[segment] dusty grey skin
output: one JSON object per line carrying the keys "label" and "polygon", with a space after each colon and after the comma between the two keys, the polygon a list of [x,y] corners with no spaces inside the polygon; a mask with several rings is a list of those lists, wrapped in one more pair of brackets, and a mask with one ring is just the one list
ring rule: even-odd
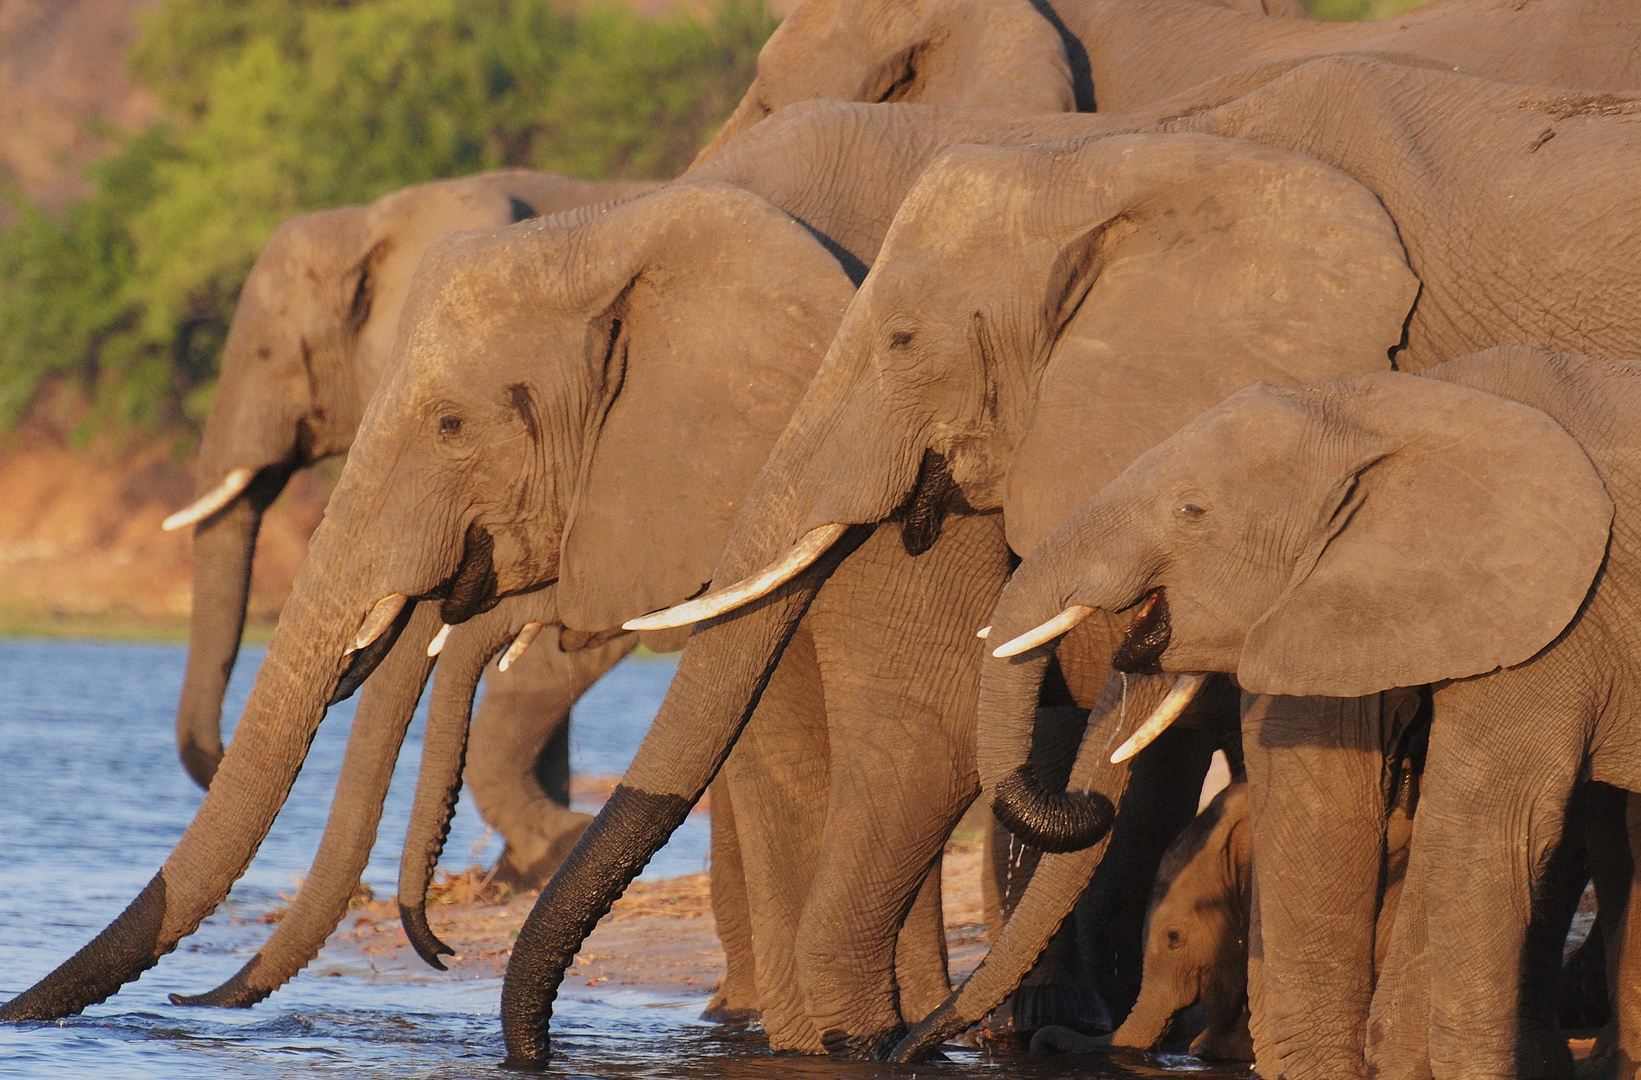
{"label": "dusty grey skin", "polygon": [[1341,53],[1399,57],[1480,75],[1593,91],[1619,91],[1641,86],[1641,31],[1628,0],[1474,0],[1437,4],[1382,22],[1332,24],[1297,21],[1304,8],[1291,0],[1241,0],[1228,4],[1183,0],[806,0],[784,21],[761,50],[755,80],[719,134],[696,159],[703,164],[733,138],[788,104],[821,98],[863,102],[919,102],[1040,111],[1130,111],[1189,91],[1193,87]]}
{"label": "dusty grey skin", "polygon": [[[1229,140],[1116,137],[1072,151],[963,148],[941,157],[908,196],[820,371],[749,496],[714,581],[727,584],[768,563],[812,528],[834,522],[878,527],[922,503],[934,482],[949,486],[968,508],[999,512],[1017,550],[1051,525],[1049,506],[1081,498],[1223,391],[1258,377],[1303,378],[1282,364],[1315,357],[1335,374],[1383,369],[1416,290],[1392,227],[1371,195],[1348,178],[1304,159]],[[624,784],[648,798],[692,799],[734,741],[741,720],[820,583],[812,574],[738,614],[697,629],[666,702]],[[671,831],[667,821],[623,819],[614,801],[598,819],[630,849],[589,833],[543,895],[515,950],[503,1005],[511,1052],[543,1053],[544,1000],[523,1017],[512,1010],[525,987],[551,987],[574,948],[567,935],[598,917],[608,865],[644,859]],[[891,1001],[864,998],[817,953],[802,957],[811,1013],[875,1051],[902,1020]],[[857,929],[837,913],[804,940],[836,942],[842,956]],[[1082,384],[1109,419],[1058,410]],[[1104,678],[1103,658],[1097,671],[1066,674],[1092,703]],[[948,275],[953,261],[988,267],[984,275]],[[884,836],[894,821],[878,803],[873,827]],[[903,633],[924,623],[895,614],[885,619]],[[1125,797],[1121,785],[1102,795],[1106,814]],[[1247,295],[1287,297],[1288,305],[1244,303]],[[916,882],[896,882],[902,911]],[[1249,285],[1249,266],[1270,277]],[[995,587],[994,579],[976,578],[969,588]],[[1136,356],[1120,367],[1110,354]]]}
{"label": "dusty grey skin", "polygon": [[[1637,297],[1641,207],[1620,179],[1641,167],[1641,130],[1632,119],[1637,103],[1511,85],[1371,60],[1336,58],[1309,63],[1232,102],[1165,126],[1242,138],[1308,154],[1347,172],[1373,191],[1393,218],[1421,288],[1394,359],[1413,371],[1500,340],[1618,355],[1641,353],[1641,297]],[[1254,793],[1256,839],[1261,834],[1262,789],[1276,800],[1272,829],[1317,829],[1309,808],[1327,797],[1356,811],[1330,817],[1320,847],[1353,855],[1357,875],[1318,881],[1262,861],[1282,881],[1313,881],[1279,908],[1281,925],[1264,924],[1265,1021],[1256,1000],[1254,1033],[1262,1074],[1360,1076],[1370,982],[1378,852],[1383,828],[1376,707],[1316,700],[1310,705],[1264,701],[1243,726]],[[1011,987],[1072,902],[1070,893],[1041,908],[1044,926],[1033,930],[1019,922],[946,1011],[901,1048],[906,1054],[981,1017]],[[1023,668],[1009,709],[1000,709],[995,770],[982,776],[1004,778],[1023,760],[1024,716],[1013,707],[1031,682]],[[1325,912],[1341,929],[1351,922],[1351,962],[1307,963],[1301,942]],[[1268,787],[1272,769],[1331,778],[1313,792],[1303,783]],[[1568,273],[1551,277],[1512,256],[1525,243]],[[1349,802],[1322,793],[1321,787],[1360,795]],[[984,766],[988,725],[981,727]]]}
{"label": "dusty grey skin", "polygon": [[[701,589],[739,500],[814,369],[854,287],[831,254],[790,218],[742,191],[708,184],[678,186],[614,208],[579,211],[494,232],[461,234],[435,243],[418,274],[397,345],[273,641],[236,736],[189,832],[142,896],[86,949],[2,1011],[9,1020],[68,1014],[103,999],[155,962],[212,910],[250,859],[301,766],[309,739],[339,684],[369,670],[422,605],[436,607],[443,622],[461,623],[505,598],[556,580],[561,622],[595,630]],[[375,642],[348,653],[372,611],[392,611],[394,594],[411,598]],[[674,454],[684,434],[711,417],[713,454]]]}
{"label": "dusty grey skin", "polygon": [[654,184],[596,183],[519,170],[416,185],[365,205],[310,213],[287,220],[276,230],[245,281],[225,347],[221,375],[195,467],[202,497],[238,468],[255,474],[244,494],[194,527],[195,570],[189,657],[177,713],[178,752],[188,773],[205,788],[222,758],[220,704],[240,644],[259,519],[293,471],[348,450],[371,394],[382,376],[413,272],[428,247],[440,236],[456,230],[495,227],[541,214],[640,194]]}
{"label": "dusty grey skin", "polygon": [[[1358,695],[1388,686],[1435,683],[1435,718],[1406,884],[1368,1030],[1368,1064],[1382,1076],[1516,1076],[1518,979],[1532,898],[1562,832],[1568,799],[1581,775],[1628,789],[1641,784],[1641,753],[1629,703],[1636,691],[1634,627],[1638,565],[1632,509],[1641,488],[1634,466],[1641,373],[1628,364],[1505,346],[1440,366],[1423,377],[1397,373],[1295,390],[1260,385],[1241,391],[1147,454],[1064,524],[1017,573],[997,611],[997,633],[1016,634],[1072,602],[1121,611],[1152,590],[1164,589],[1171,617],[1156,663],[1165,671],[1230,671],[1254,693]],[[1620,1016],[1620,1070],[1634,1071],[1634,1030]]]}

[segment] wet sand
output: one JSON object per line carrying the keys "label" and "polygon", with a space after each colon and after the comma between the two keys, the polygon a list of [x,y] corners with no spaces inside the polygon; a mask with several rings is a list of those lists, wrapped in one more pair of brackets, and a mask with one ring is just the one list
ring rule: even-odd
{"label": "wet sand", "polygon": [[[562,994],[597,996],[602,989],[618,988],[672,996],[709,995],[726,970],[723,952],[715,931],[706,873],[665,880],[634,882],[585,943],[564,981]],[[400,971],[449,980],[487,979],[502,976],[515,938],[535,902],[536,893],[501,898],[482,888],[482,872],[474,870],[440,881],[428,909],[430,928],[458,954],[445,959],[450,971],[442,975],[423,964],[403,935],[395,899],[371,900],[357,907],[327,949],[323,960],[340,970],[361,964],[380,974]],[[977,836],[960,833],[965,842],[949,844],[943,868],[946,931],[953,979],[965,978],[984,955],[986,940],[980,885],[981,847]]]}

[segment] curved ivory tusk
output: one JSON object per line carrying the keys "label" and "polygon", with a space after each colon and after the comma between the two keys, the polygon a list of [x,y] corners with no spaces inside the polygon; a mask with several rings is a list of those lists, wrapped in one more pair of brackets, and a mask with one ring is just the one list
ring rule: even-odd
{"label": "curved ivory tusk", "polygon": [[1163,700],[1128,740],[1123,743],[1110,757],[1111,763],[1118,764],[1130,759],[1148,746],[1174,723],[1189,704],[1208,678],[1208,674],[1187,674],[1180,676]]}
{"label": "curved ivory tusk", "polygon": [[982,640],[988,639],[992,630],[992,626],[986,625],[976,632],[976,637]]}
{"label": "curved ivory tusk", "polygon": [[766,595],[804,570],[829,549],[849,527],[844,524],[828,524],[809,531],[776,562],[757,574],[720,591],[623,623],[624,630],[653,630],[684,626],[720,615]]}
{"label": "curved ivory tusk", "polygon": [[402,609],[408,598],[404,594],[394,593],[383,597],[375,604],[363,622],[352,645],[343,654],[348,655],[367,647],[389,628]]}
{"label": "curved ivory tusk", "polygon": [[498,661],[498,670],[504,672],[524,653],[546,624],[537,620],[526,623]]}
{"label": "curved ivory tusk", "polygon": [[1068,632],[1091,615],[1095,608],[1083,605],[1071,605],[1053,618],[1033,629],[1011,640],[994,650],[993,657],[1006,658],[1018,655]]}
{"label": "curved ivory tusk", "polygon": [[213,515],[235,500],[249,485],[255,474],[255,470],[245,467],[239,467],[229,471],[221,482],[209,492],[188,506],[168,516],[162,523],[162,531],[176,531],[195,524]]}
{"label": "curved ivory tusk", "polygon": [[426,655],[430,658],[438,657],[443,649],[452,628],[451,624],[443,624],[439,632],[427,647]]}

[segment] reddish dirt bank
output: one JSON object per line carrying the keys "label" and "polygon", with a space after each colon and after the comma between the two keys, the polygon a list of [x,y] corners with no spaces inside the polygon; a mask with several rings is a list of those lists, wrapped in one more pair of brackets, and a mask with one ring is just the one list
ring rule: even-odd
{"label": "reddish dirt bank", "polygon": [[[61,633],[91,636],[184,635],[190,607],[191,532],[162,533],[160,521],[192,498],[194,480],[163,445],[69,451],[56,440],[24,434],[0,455],[0,618],[0,629],[25,633]],[[265,519],[254,566],[251,619],[265,628],[278,615],[337,472],[329,466],[298,475]]]}

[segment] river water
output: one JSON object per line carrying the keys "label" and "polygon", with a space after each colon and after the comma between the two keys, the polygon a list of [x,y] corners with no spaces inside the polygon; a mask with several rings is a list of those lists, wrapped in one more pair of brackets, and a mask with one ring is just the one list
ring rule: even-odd
{"label": "river water", "polygon": [[[184,1008],[168,1004],[166,993],[211,989],[238,969],[271,930],[255,920],[293,892],[319,841],[352,715],[352,701],[334,708],[322,727],[290,799],[252,867],[217,914],[137,983],[81,1016],[58,1023],[0,1027],[0,1077],[504,1077],[498,1010],[500,979],[453,982],[434,973],[379,972],[353,961],[319,959],[284,989],[251,1010]],[[173,749],[173,712],[186,654],[180,645],[0,642],[0,998],[9,998],[49,971],[121,911],[159,867],[193,815],[203,795],[182,772]],[[559,999],[554,1015],[555,1077],[640,1077],[1125,1076],[1156,1073],[1155,1063],[1124,1067],[1097,1057],[1040,1061],[956,1050],[949,1061],[905,1070],[772,1055],[755,1034],[729,1033],[696,1020],[704,998],[673,999],[618,992],[588,1000]],[[631,659],[620,664],[577,705],[572,722],[572,765],[583,774],[622,773],[658,707],[676,664],[669,659]],[[365,880],[380,895],[391,895],[420,752],[422,714],[406,741]],[[464,795],[447,845],[445,863],[454,870],[492,861],[500,849]],[[700,872],[707,857],[707,821],[696,814],[644,873],[652,878]],[[226,716],[241,709],[263,651],[245,650],[230,689]]]}

